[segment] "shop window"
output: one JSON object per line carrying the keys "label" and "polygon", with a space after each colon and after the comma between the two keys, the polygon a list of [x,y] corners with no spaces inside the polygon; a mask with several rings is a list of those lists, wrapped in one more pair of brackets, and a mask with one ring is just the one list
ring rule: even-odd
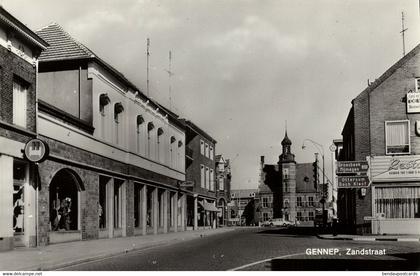
{"label": "shop window", "polygon": [[103,176],[99,176],[99,198],[98,207],[99,227],[101,229],[103,229],[107,228],[107,185],[111,178]]}
{"label": "shop window", "polygon": [[141,200],[141,194],[143,187],[142,185],[135,183],[134,188],[134,227],[138,228],[141,227],[142,227],[142,216],[141,218],[142,212],[141,213],[142,208]]}
{"label": "shop window", "polygon": [[385,122],[386,142],[386,154],[410,154],[410,120],[402,120],[400,121],[389,121]]}
{"label": "shop window", "polygon": [[297,205],[298,207],[302,207],[302,198],[301,197],[297,197]]}
{"label": "shop window", "polygon": [[375,190],[375,199],[376,213],[384,213],[386,218],[396,219],[409,218],[420,218],[420,187],[389,187],[383,188],[378,186]]}
{"label": "shop window", "polygon": [[26,128],[27,126],[27,94],[28,86],[21,81],[15,79],[13,82],[13,124]]}
{"label": "shop window", "polygon": [[24,195],[24,186],[28,179],[28,165],[24,162],[19,161],[15,160],[13,164],[13,176],[14,180],[13,185],[13,229],[15,234],[24,233],[24,204],[25,200]]}
{"label": "shop window", "polygon": [[122,214],[123,210],[122,193],[123,180],[114,179],[114,191],[113,195],[114,199],[114,208],[113,212],[114,222],[114,228],[122,228]]}
{"label": "shop window", "polygon": [[50,225],[52,231],[65,230],[78,230],[79,226],[79,209],[78,202],[79,192],[84,189],[84,188],[79,176],[74,172],[68,169],[62,169],[56,173],[51,181],[49,189],[50,203]]}
{"label": "shop window", "polygon": [[147,199],[146,222],[147,227],[153,227],[153,196],[154,188],[151,187],[147,187],[146,190],[147,195]]}

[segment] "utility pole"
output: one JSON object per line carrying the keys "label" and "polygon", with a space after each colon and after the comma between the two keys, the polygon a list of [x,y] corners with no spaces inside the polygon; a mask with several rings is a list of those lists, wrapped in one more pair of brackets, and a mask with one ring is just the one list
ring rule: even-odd
{"label": "utility pole", "polygon": [[147,88],[146,90],[148,98],[149,96],[149,60],[150,54],[149,50],[150,46],[150,40],[151,39],[147,38],[147,53],[146,51],[147,57]]}
{"label": "utility pole", "polygon": [[402,31],[400,33],[402,34],[403,50],[403,58],[405,55],[405,33],[408,29],[409,28],[405,28],[404,25],[404,12],[402,12]]}
{"label": "utility pole", "polygon": [[169,65],[168,70],[164,70],[168,73],[168,79],[169,85],[168,90],[169,88],[169,109],[172,110],[172,91],[171,78],[174,74],[172,70],[172,51],[169,51]]}

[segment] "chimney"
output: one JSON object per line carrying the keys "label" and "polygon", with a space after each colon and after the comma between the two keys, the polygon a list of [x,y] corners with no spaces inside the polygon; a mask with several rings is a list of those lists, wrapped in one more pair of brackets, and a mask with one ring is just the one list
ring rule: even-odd
{"label": "chimney", "polygon": [[264,166],[264,156],[261,156],[260,158],[261,162],[260,160],[262,166],[263,164]]}

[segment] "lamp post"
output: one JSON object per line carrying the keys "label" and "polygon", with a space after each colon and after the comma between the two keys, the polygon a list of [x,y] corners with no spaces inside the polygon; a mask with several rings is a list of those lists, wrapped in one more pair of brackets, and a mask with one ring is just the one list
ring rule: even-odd
{"label": "lamp post", "polygon": [[305,149],[305,142],[308,141],[312,143],[317,149],[321,155],[322,159],[322,174],[323,178],[322,187],[322,213],[323,223],[323,227],[325,227],[326,219],[324,212],[325,214],[325,189],[324,185],[326,185],[325,182],[325,164],[324,149],[322,145],[310,139],[306,139],[303,141],[302,148],[303,149]]}

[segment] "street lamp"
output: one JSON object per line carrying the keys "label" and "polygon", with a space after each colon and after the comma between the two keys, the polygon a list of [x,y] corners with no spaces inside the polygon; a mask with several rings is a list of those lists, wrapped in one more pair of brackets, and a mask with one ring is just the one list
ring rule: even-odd
{"label": "street lamp", "polygon": [[317,149],[320,154],[321,154],[322,160],[322,173],[323,177],[322,194],[322,210],[323,226],[325,227],[326,220],[325,215],[325,186],[325,164],[324,149],[322,145],[310,139],[306,139],[303,141],[302,148],[304,151],[305,147],[305,142],[308,141],[312,143]]}

